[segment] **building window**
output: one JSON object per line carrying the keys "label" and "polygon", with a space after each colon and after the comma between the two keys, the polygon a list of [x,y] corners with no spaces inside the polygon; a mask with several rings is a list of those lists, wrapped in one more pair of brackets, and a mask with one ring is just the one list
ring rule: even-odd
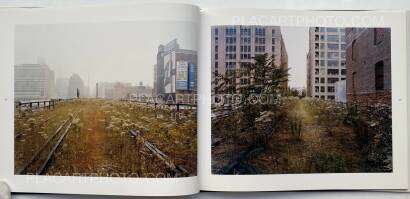
{"label": "building window", "polygon": [[320,66],[325,66],[325,60],[320,60]]}
{"label": "building window", "polygon": [[241,53],[240,55],[240,59],[251,59],[251,54],[243,54]]}
{"label": "building window", "polygon": [[380,44],[383,40],[384,36],[384,28],[375,28],[373,29],[374,31],[374,45]]}
{"label": "building window", "polygon": [[215,57],[216,61],[218,58],[218,54],[216,52]]}
{"label": "building window", "polygon": [[339,38],[338,37],[340,36],[336,35],[327,35],[327,41],[330,42],[339,42]]}
{"label": "building window", "polygon": [[265,46],[255,46],[255,52],[265,52]]}
{"label": "building window", "polygon": [[319,87],[317,86],[315,86],[315,92],[319,92]]}
{"label": "building window", "polygon": [[321,43],[320,45],[320,49],[324,50],[325,46],[325,44]]}
{"label": "building window", "polygon": [[235,68],[236,64],[236,62],[225,62],[225,66],[228,70],[229,69]]}
{"label": "building window", "polygon": [[338,59],[339,57],[339,52],[328,52],[327,54],[327,58],[330,59]]}
{"label": "building window", "polygon": [[236,35],[236,28],[234,27],[229,27],[225,29],[225,32],[227,36],[232,35],[230,36],[235,35]]}
{"label": "building window", "polygon": [[335,96],[331,95],[330,95],[326,98],[329,100],[334,100],[335,98]]}
{"label": "building window", "polygon": [[236,46],[226,46],[226,52],[236,52]]}
{"label": "building window", "polygon": [[265,28],[255,28],[255,35],[258,36],[265,36]]}
{"label": "building window", "polygon": [[215,68],[217,71],[218,67],[218,62],[215,62]]}
{"label": "building window", "polygon": [[338,60],[328,60],[327,62],[327,66],[330,67],[337,67],[339,65]]}
{"label": "building window", "polygon": [[217,35],[218,35],[219,31],[218,28],[215,28],[214,30],[214,34]]}
{"label": "building window", "polygon": [[250,44],[251,42],[251,38],[249,37],[243,37],[245,38],[240,38],[240,43],[243,44]]}
{"label": "building window", "polygon": [[226,37],[226,43],[229,44],[235,44],[236,42],[236,37]]}
{"label": "building window", "polygon": [[320,92],[323,92],[321,93],[325,92],[325,87],[323,86],[320,87]]}
{"label": "building window", "polygon": [[225,57],[225,59],[236,59],[236,54],[229,54],[227,53]]}
{"label": "building window", "polygon": [[328,48],[328,50],[339,50],[339,44],[327,44]]}
{"label": "building window", "polygon": [[346,69],[341,69],[341,75],[346,75]]}
{"label": "building window", "polygon": [[328,87],[328,92],[332,92],[331,93],[335,92],[335,87],[331,86]]}
{"label": "building window", "polygon": [[351,50],[351,57],[353,61],[357,58],[355,56],[355,52],[356,48],[355,50],[356,46],[356,40],[353,40]]}
{"label": "building window", "polygon": [[328,69],[327,72],[328,75],[339,75],[339,70],[337,69]]}
{"label": "building window", "polygon": [[319,57],[324,59],[325,57],[325,53],[324,53],[320,51],[319,53]]}
{"label": "building window", "polygon": [[328,78],[327,82],[328,80],[328,83],[335,83],[340,80],[338,79],[340,78]]}
{"label": "building window", "polygon": [[276,53],[275,52],[275,46],[273,44],[272,49],[272,54]]}
{"label": "building window", "polygon": [[356,84],[355,86],[356,82],[356,78],[357,72],[353,72],[352,75],[352,87],[354,97],[356,94]]}
{"label": "building window", "polygon": [[275,35],[275,29],[272,29],[272,37],[276,36]]}
{"label": "building window", "polygon": [[384,88],[384,62],[382,61],[380,61],[376,63],[375,68],[375,86],[376,90],[383,90]]}
{"label": "building window", "polygon": [[255,44],[265,44],[265,38],[255,38]]}
{"label": "building window", "polygon": [[272,38],[272,45],[276,44],[275,43],[275,38]]}
{"label": "building window", "polygon": [[332,32],[334,33],[338,32],[338,29],[336,28],[326,28],[327,33],[328,32]]}
{"label": "building window", "polygon": [[320,41],[325,41],[325,36],[324,35],[320,35]]}
{"label": "building window", "polygon": [[251,36],[251,29],[249,28],[243,28],[241,27],[240,31],[240,35],[243,36]]}
{"label": "building window", "polygon": [[325,83],[325,78],[320,78],[320,83]]}
{"label": "building window", "polygon": [[215,48],[215,52],[218,52],[218,45],[216,45]]}
{"label": "building window", "polygon": [[251,46],[241,46],[240,48],[241,52],[251,52]]}

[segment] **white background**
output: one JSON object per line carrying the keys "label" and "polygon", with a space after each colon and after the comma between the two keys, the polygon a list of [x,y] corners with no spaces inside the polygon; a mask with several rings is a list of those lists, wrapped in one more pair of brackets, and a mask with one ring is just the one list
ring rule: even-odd
{"label": "white background", "polygon": [[[154,1],[191,3],[196,4],[205,9],[209,8],[224,7],[243,7],[262,8],[285,9],[304,9],[317,10],[321,9],[332,10],[386,10],[393,9],[410,10],[410,1],[406,0],[285,0],[220,0],[156,0]],[[313,192],[275,192],[253,193],[212,193],[208,192],[189,197],[190,198],[394,198],[410,198],[410,194],[400,193],[372,192],[359,192],[337,191]],[[126,5],[144,2],[153,2],[146,0],[0,0],[0,7],[68,7],[112,5]],[[21,194],[17,195],[13,195],[13,198],[24,199],[32,198],[35,199],[39,198],[72,199],[84,199],[115,198],[113,197],[91,196],[52,195],[32,194]],[[117,197],[120,198],[129,198],[127,197]],[[179,197],[170,197],[174,199]]]}

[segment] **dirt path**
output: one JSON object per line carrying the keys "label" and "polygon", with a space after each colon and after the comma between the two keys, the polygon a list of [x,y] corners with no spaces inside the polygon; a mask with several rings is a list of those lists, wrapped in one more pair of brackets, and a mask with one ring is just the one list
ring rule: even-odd
{"label": "dirt path", "polygon": [[86,104],[81,107],[82,111],[78,117],[79,118],[79,122],[73,126],[65,141],[64,145],[60,153],[56,154],[56,157],[48,173],[52,174],[58,171],[66,171],[69,173],[78,173],[82,175],[99,175],[107,173],[112,170],[116,166],[109,155],[109,150],[106,146],[109,138],[105,132],[103,122],[105,117],[104,112],[100,111],[99,107],[94,105]]}

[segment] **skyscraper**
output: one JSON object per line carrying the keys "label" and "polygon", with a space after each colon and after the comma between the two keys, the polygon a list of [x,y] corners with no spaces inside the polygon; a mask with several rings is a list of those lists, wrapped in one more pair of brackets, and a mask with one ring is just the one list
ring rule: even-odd
{"label": "skyscraper", "polygon": [[82,79],[78,74],[74,74],[70,77],[68,87],[68,92],[67,97],[70,98],[77,98],[77,94],[79,93],[79,97],[82,98],[88,97],[88,88],[86,88]]}
{"label": "skyscraper", "polygon": [[345,50],[346,46],[345,39],[345,32],[344,28],[322,27],[311,27],[309,30],[309,51],[307,55],[307,96],[312,97],[329,100],[335,100],[335,83],[346,79],[346,54]]}
{"label": "skyscraper", "polygon": [[[284,42],[283,41],[281,30],[279,26],[244,26],[239,25],[235,26],[213,26],[211,35],[212,39],[211,43],[212,47],[211,51],[212,79],[214,80],[216,74],[225,74],[226,70],[236,69],[240,69],[242,63],[253,62],[253,57],[267,53],[270,56],[274,55],[274,61],[277,66],[287,69],[288,67],[288,57]],[[249,79],[245,77],[238,77],[235,82],[238,88],[241,85],[251,83]],[[287,81],[282,86],[283,88],[287,88]]]}
{"label": "skyscraper", "polygon": [[16,100],[21,100],[48,99],[56,97],[55,89],[55,85],[54,72],[51,70],[49,68],[43,59],[39,58],[38,63],[34,64],[27,64],[15,65],[14,69],[15,73],[14,84],[14,92]]}

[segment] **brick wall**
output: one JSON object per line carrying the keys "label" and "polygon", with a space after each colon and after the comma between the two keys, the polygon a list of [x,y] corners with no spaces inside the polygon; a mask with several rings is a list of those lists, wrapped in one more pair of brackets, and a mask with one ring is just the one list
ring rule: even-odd
{"label": "brick wall", "polygon": [[392,101],[391,100],[391,90],[383,90],[385,91],[380,91],[369,93],[363,93],[354,95],[350,93],[351,94],[347,94],[347,102],[352,103],[358,104],[366,106],[374,106],[377,104],[391,105]]}
{"label": "brick wall", "polygon": [[[347,72],[346,76],[347,82],[347,102],[349,103],[354,102],[366,105],[376,103],[391,104],[391,48],[390,29],[388,28],[381,29],[369,28],[346,28],[346,41],[347,45],[346,52],[346,66]],[[379,61],[383,61],[383,89],[380,90],[376,90],[376,79],[375,66]]]}

